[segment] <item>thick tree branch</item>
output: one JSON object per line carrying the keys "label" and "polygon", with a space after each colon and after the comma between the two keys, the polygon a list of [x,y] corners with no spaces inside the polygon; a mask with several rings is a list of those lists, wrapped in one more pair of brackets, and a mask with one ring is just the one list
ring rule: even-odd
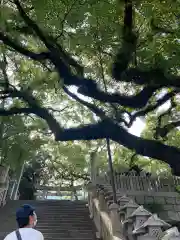
{"label": "thick tree branch", "polygon": [[14,108],[14,107],[8,110],[3,109],[2,111],[1,109],[0,115],[5,116],[19,114],[25,113],[23,114],[28,114],[32,113],[38,116],[46,121],[50,129],[56,138],[58,138],[59,135],[62,130],[60,126],[60,125],[49,111],[45,108],[39,106],[38,102],[29,92],[25,91],[19,91],[15,89],[9,89],[3,93],[8,94],[8,97],[17,98],[21,99],[31,107],[29,108]]}
{"label": "thick tree branch", "polygon": [[30,51],[17,43],[17,40],[13,40],[11,39],[3,33],[1,31],[0,33],[0,40],[3,41],[4,44],[12,48],[18,52],[26,56],[27,57],[31,58],[31,59],[39,61],[48,59],[48,57],[49,53],[47,52],[35,53],[31,51]]}
{"label": "thick tree branch", "polygon": [[104,120],[95,124],[91,124],[76,128],[62,129],[53,117],[44,109],[39,109],[23,108],[21,109],[13,108],[9,110],[1,109],[0,114],[1,116],[5,116],[17,114],[23,114],[21,113],[28,114],[33,113],[45,120],[49,126],[49,127],[54,134],[57,141],[61,141],[84,140],[94,140],[107,138],[111,139],[128,148],[134,150],[138,154],[145,156],[149,156],[149,157],[164,161],[170,165],[176,174],[179,172],[180,174],[180,164],[178,160],[180,156],[180,149],[170,146],[161,143],[154,140],[147,140],[133,135],[127,132],[123,127],[119,126],[108,120]]}
{"label": "thick tree branch", "polygon": [[33,107],[27,108],[20,108],[12,107],[12,108],[5,110],[7,109],[0,109],[0,116],[10,116],[20,114],[34,114],[39,117],[45,120],[53,134],[54,134],[55,138],[59,138],[59,134],[64,130],[60,127],[60,125],[56,120],[47,110],[47,109],[42,108],[38,107],[38,108]]}
{"label": "thick tree branch", "polygon": [[104,111],[100,109],[93,104],[87,102],[81,99],[73,93],[69,91],[66,87],[63,87],[64,90],[67,94],[69,96],[78,102],[85,106],[98,116],[101,118],[106,118],[106,114],[103,112]]}
{"label": "thick tree branch", "polygon": [[[124,96],[117,93],[113,94],[109,94],[104,92],[99,89],[95,81],[88,79],[82,78],[83,70],[81,66],[63,51],[62,47],[56,44],[53,45],[52,41],[47,40],[39,28],[26,14],[20,5],[18,0],[15,0],[19,10],[23,16],[23,17],[27,24],[29,23],[34,30],[40,38],[45,43],[49,50],[49,52],[36,54],[24,48],[19,45],[14,43],[13,41],[1,34],[0,36],[4,42],[6,44],[21,53],[28,57],[30,57],[35,60],[40,60],[49,58],[56,67],[60,75],[64,80],[64,84],[68,86],[69,85],[74,85],[80,88],[78,91],[82,94],[96,99],[103,102],[116,103],[126,107],[139,108],[146,106],[149,99],[153,94],[156,89],[155,87],[145,87],[141,92],[134,96]],[[76,76],[71,73],[71,71],[65,62],[60,58],[62,57],[69,64],[75,67],[78,71],[81,77]]]}
{"label": "thick tree branch", "polygon": [[130,118],[129,127],[132,126],[133,122],[135,121],[137,117],[144,116],[149,113],[155,110],[163,104],[167,102],[167,101],[173,97],[174,97],[176,92],[175,91],[171,91],[173,92],[170,92],[166,94],[161,98],[157,100],[156,104],[150,105],[145,108],[145,109],[135,112]]}
{"label": "thick tree branch", "polygon": [[[51,53],[51,59],[55,61],[54,64],[57,60],[57,62],[62,63],[62,61],[65,61],[65,64],[68,64],[74,67],[81,76],[83,73],[83,69],[73,58],[69,56],[57,42],[58,41],[51,37],[48,37],[50,36],[44,34],[43,32],[38,26],[26,13],[20,3],[19,0],[14,0],[14,2],[16,5],[21,16],[25,22],[36,34],[45,45],[50,52],[54,54],[52,55]],[[59,53],[59,56],[57,56],[57,53]],[[61,57],[61,61],[60,59]]]}
{"label": "thick tree branch", "polygon": [[[124,96],[117,93],[112,94],[106,93],[100,90],[94,80],[81,78],[72,74],[71,73],[69,69],[63,61],[58,58],[57,63],[58,61],[58,64],[55,62],[59,71],[60,74],[64,80],[65,85],[75,85],[79,87],[79,88],[78,92],[86,96],[91,97],[103,102],[112,103],[117,103],[121,105],[126,107],[139,108],[146,106],[147,103],[150,98],[154,93],[154,91],[158,88],[154,87],[146,87],[136,95],[134,96]],[[19,52],[20,53],[35,60],[42,61],[40,60],[48,59],[48,58],[50,54],[49,52],[39,53],[34,53],[28,50],[17,44],[13,44],[15,43],[7,37],[0,33],[0,39],[7,45],[13,48]]]}
{"label": "thick tree branch", "polygon": [[50,46],[48,39],[47,38],[35,22],[30,18],[29,17],[24,10],[19,1],[20,0],[14,0],[15,5],[16,5],[19,12],[22,18],[28,26],[29,27],[33,30],[46,46],[48,49],[51,48],[51,44]]}
{"label": "thick tree branch", "polygon": [[117,55],[116,56],[115,63],[114,61],[112,72],[113,78],[118,81],[121,80],[122,80],[121,77],[122,73],[127,69],[129,64],[132,59],[132,56],[136,48],[137,38],[137,37],[133,31],[133,7],[132,0],[124,0],[124,23],[123,30],[122,45]]}
{"label": "thick tree branch", "polygon": [[[88,85],[86,90],[84,87],[79,88],[78,92],[86,96],[94,98],[102,102],[111,103],[116,103],[121,105],[122,106],[134,108],[140,108],[144,107],[157,89],[156,87],[146,87],[137,94],[132,96],[129,96],[121,95],[117,93],[109,94],[111,93],[106,93],[100,90],[96,87]],[[89,85],[86,83],[84,83],[85,86],[85,84]]]}
{"label": "thick tree branch", "polygon": [[108,121],[102,121],[95,124],[92,124],[77,128],[71,128],[64,130],[64,131],[57,140],[61,141],[84,140],[94,140],[106,138],[109,138],[126,147],[133,150],[138,154],[160,160],[169,164],[175,174],[180,175],[180,164],[179,160],[180,156],[180,149],[170,146],[164,144],[154,140],[150,140],[144,139],[140,137],[135,136],[126,131],[123,127],[113,124]]}
{"label": "thick tree branch", "polygon": [[167,76],[165,76],[164,72],[160,69],[155,68],[153,69],[144,71],[138,68],[130,68],[124,72],[123,77],[123,81],[128,82],[133,82],[138,85],[146,85],[157,86],[158,88],[163,87],[180,87],[180,77],[178,76],[171,75]]}
{"label": "thick tree branch", "polygon": [[[67,62],[67,63],[77,68],[78,64],[72,58],[68,58],[68,56],[62,49],[62,47],[56,44],[53,45],[53,41],[51,41],[44,35],[35,22],[30,19],[25,12],[21,6],[18,0],[15,0],[15,2],[21,15],[26,23],[31,25],[31,27],[45,44],[49,49],[50,52],[47,53],[37,54],[30,52],[23,48],[17,49],[17,46],[12,45],[12,42],[8,42],[8,45],[10,45],[23,54],[34,59],[42,58],[42,55],[46,57],[48,56],[52,61],[56,67],[60,75],[64,80],[64,85],[75,85],[79,87],[79,92],[85,95],[96,99],[103,102],[116,103],[126,107],[139,108],[145,107],[148,101],[155,91],[156,87],[146,87],[138,94],[134,96],[122,96],[118,93],[114,94],[109,94],[99,90],[97,85],[94,81],[90,79],[86,79],[78,77],[72,74],[71,71],[64,61],[60,58],[63,57]],[[134,34],[132,31],[132,23],[133,19],[132,14],[132,4],[130,0],[126,0],[125,3],[124,28],[124,41],[132,43],[131,39]],[[151,75],[151,77],[146,77],[147,74],[143,74],[141,78],[139,75],[139,71],[137,74],[137,68],[126,71],[126,78],[129,74],[132,75],[128,81],[134,81],[140,84],[146,84],[148,81],[152,83],[154,77],[158,78],[160,75],[162,79],[162,73],[155,71],[156,74]],[[165,82],[163,77],[162,83],[158,87],[163,86]],[[57,45],[59,50],[57,52]],[[80,69],[81,74],[82,76],[82,72]]]}
{"label": "thick tree branch", "polygon": [[166,125],[162,127],[157,130],[157,134],[163,138],[167,136],[167,134],[175,128],[180,126],[180,120],[178,121],[171,122]]}
{"label": "thick tree branch", "polygon": [[156,129],[155,127],[155,131],[154,138],[157,139],[158,139],[159,136],[163,138],[165,140],[167,140],[167,136],[168,132],[172,130],[176,127],[178,127],[178,124],[177,126],[175,125],[179,123],[177,122],[172,122],[162,127],[161,128],[162,120],[163,117],[168,115],[171,116],[171,113],[174,107],[175,108],[177,106],[176,101],[175,103],[174,98],[171,98],[171,107],[170,105],[169,109],[162,113],[158,116],[158,121]]}
{"label": "thick tree branch", "polygon": [[[165,86],[171,86],[180,87],[180,77],[172,76],[166,76],[162,70],[157,69],[146,71],[136,68],[128,68],[136,47],[137,37],[133,31],[133,11],[132,0],[124,0],[125,4],[124,15],[124,24],[122,46],[117,55],[115,63],[113,67],[113,77],[117,80],[128,82],[132,82],[145,87],[139,93],[134,96],[123,96],[117,93],[113,94],[106,93],[100,90],[96,82],[92,80],[83,77],[83,68],[80,67],[78,73],[78,63],[65,52],[61,46],[57,44],[54,40],[45,34],[43,32],[34,21],[30,19],[20,4],[19,0],[14,0],[20,14],[24,21],[47,47],[47,52],[43,53],[35,53],[30,51],[19,44],[16,43],[5,34],[0,31],[0,40],[18,52],[34,60],[40,61],[49,59],[54,65],[63,81],[65,87],[73,85],[77,86],[80,93],[84,95],[105,103],[116,103],[126,107],[137,108],[142,108],[146,106],[149,100],[157,90]],[[180,170],[180,162],[178,161],[180,157],[180,149],[160,143],[154,140],[149,140],[134,136],[121,126],[114,123],[109,119],[104,117],[101,111],[90,104],[82,100],[75,95],[71,93],[69,95],[86,106],[98,115],[102,116],[103,120],[95,124],[91,124],[75,128],[63,129],[47,109],[40,107],[36,99],[27,92],[11,89],[4,93],[4,97],[20,98],[29,105],[29,108],[22,108],[0,109],[0,115],[5,116],[17,114],[35,114],[46,121],[50,129],[54,135],[57,141],[82,140],[92,140],[108,138],[134,151],[138,154],[161,160],[169,164],[177,175]],[[165,102],[169,95],[167,94],[154,105],[142,110],[135,114],[134,118],[153,110]],[[179,125],[179,121],[165,125],[167,130],[172,129]],[[73,74],[71,67],[76,69],[77,75]]]}

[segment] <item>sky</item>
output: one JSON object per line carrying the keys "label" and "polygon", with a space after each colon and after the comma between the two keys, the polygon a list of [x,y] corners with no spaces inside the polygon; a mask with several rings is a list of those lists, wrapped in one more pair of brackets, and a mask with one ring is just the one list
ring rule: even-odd
{"label": "sky", "polygon": [[145,127],[145,122],[143,121],[139,118],[137,118],[129,130],[130,133],[134,135],[139,136],[141,135],[141,133]]}

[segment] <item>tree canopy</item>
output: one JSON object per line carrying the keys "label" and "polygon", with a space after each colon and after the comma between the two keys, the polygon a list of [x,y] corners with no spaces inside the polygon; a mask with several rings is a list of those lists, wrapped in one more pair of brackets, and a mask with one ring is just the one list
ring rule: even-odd
{"label": "tree canopy", "polygon": [[[28,116],[35,116],[45,121],[41,130],[42,134],[52,135],[57,142],[84,140],[88,141],[108,138],[140,155],[156,159],[169,164],[175,174],[180,175],[180,150],[176,144],[171,144],[165,139],[171,136],[171,132],[179,126],[179,86],[180,82],[179,69],[179,55],[180,51],[179,28],[180,5],[179,1],[157,0],[148,1],[144,0],[121,0],[117,1],[111,0],[102,1],[88,0],[59,0],[2,0],[0,14],[0,36],[1,46],[0,65],[1,69],[0,96],[1,100],[5,102],[0,110],[0,116],[22,115],[23,120]],[[135,136],[129,133],[129,129],[138,117],[147,117],[150,113],[154,112],[168,100],[171,104],[170,108],[156,117],[155,133],[153,137]],[[170,117],[165,124],[161,119],[166,115]],[[65,111],[70,115],[67,122],[64,117]]]}

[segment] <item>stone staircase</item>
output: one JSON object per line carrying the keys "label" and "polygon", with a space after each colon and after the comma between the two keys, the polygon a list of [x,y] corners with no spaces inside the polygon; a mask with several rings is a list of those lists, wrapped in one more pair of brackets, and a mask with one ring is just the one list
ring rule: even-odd
{"label": "stone staircase", "polygon": [[4,206],[0,211],[0,240],[3,240],[6,235],[17,228],[15,219],[15,215],[16,209],[20,206],[24,204],[30,204],[36,208],[36,212],[38,217],[38,223],[36,229],[42,232],[45,240],[96,240],[96,231],[92,221],[89,216],[89,211],[87,207],[85,202],[81,201],[57,201],[47,200],[45,201],[11,201]]}

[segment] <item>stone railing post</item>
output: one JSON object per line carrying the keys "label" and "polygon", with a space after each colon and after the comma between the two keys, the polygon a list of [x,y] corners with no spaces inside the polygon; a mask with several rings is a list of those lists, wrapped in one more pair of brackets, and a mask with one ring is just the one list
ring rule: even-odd
{"label": "stone railing post", "polygon": [[119,205],[115,203],[112,203],[109,207],[110,212],[110,216],[112,227],[112,232],[115,239],[120,239],[118,240],[122,239],[121,240],[123,239],[123,229],[122,225],[120,221],[120,217],[118,212],[119,208]]}
{"label": "stone railing post", "polygon": [[94,215],[93,204],[93,199],[97,197],[97,191],[96,186],[93,185],[93,183],[89,183],[87,186],[88,194],[88,205],[90,214],[90,218],[93,219]]}
{"label": "stone railing post", "polygon": [[91,182],[94,184],[96,184],[98,173],[98,169],[96,159],[96,152],[92,152],[90,155],[90,172]]}
{"label": "stone railing post", "polygon": [[105,209],[105,197],[104,192],[105,191],[101,190],[99,192],[99,207],[101,211],[104,211]]}

